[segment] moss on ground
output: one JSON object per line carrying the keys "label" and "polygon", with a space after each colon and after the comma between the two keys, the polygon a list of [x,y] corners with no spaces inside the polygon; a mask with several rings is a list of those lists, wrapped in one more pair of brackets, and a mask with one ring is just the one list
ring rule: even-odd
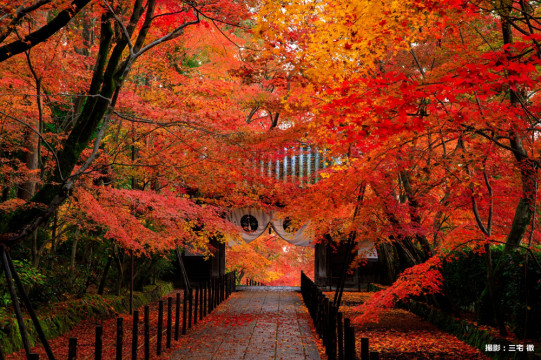
{"label": "moss on ground", "polygon": [[[88,294],[81,298],[52,305],[46,309],[36,312],[47,340],[60,336],[70,330],[83,320],[90,318],[106,318],[129,311],[129,295],[120,296]],[[18,324],[13,313],[12,317],[6,317],[0,318],[0,349],[5,355],[14,352],[23,347]],[[156,285],[151,285],[144,288],[142,292],[133,292],[134,308],[138,308],[159,299],[173,290],[173,284],[160,282]],[[31,346],[40,341],[30,318],[26,317],[24,321],[28,333]]]}

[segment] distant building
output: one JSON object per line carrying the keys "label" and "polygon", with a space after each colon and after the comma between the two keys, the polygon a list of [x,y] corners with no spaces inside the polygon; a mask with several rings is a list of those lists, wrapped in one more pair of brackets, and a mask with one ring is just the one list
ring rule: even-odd
{"label": "distant building", "polygon": [[[314,244],[314,237],[307,223],[297,229],[292,229],[289,217],[279,218],[272,213],[261,209],[247,208],[233,209],[229,220],[239,227],[239,232],[243,240],[248,243],[256,239],[270,229],[287,242],[299,246],[315,246],[315,282],[322,286],[334,286],[340,277],[345,259],[345,246],[340,243],[325,244],[321,243]],[[300,186],[317,182],[319,178],[319,170],[326,168],[329,164],[338,162],[338,160],[328,159],[324,151],[313,151],[309,146],[296,150],[286,149],[279,160],[259,160],[259,169],[262,174],[284,181],[297,181]],[[368,259],[365,264],[356,269],[354,273],[347,277],[346,287],[358,287],[369,282],[379,282],[379,263],[376,251],[372,243],[364,243],[358,251]]]}
{"label": "distant building", "polygon": [[[291,226],[291,221],[288,217],[280,218],[276,214],[261,209],[251,208],[232,209],[229,220],[238,226],[241,238],[248,243],[253,241],[266,232],[271,230],[284,240],[294,245],[315,247],[315,281],[318,285],[332,287],[336,285],[341,274],[345,258],[345,247],[343,243],[320,243],[314,244],[314,237],[307,223],[296,229]],[[298,149],[284,149],[282,154],[273,160],[257,160],[254,164],[261,174],[285,181],[298,182],[299,187],[319,181],[319,171],[340,160],[328,158],[325,151],[317,151],[309,147],[302,147]],[[225,257],[226,245],[212,238],[210,244],[214,251],[214,255],[207,259],[198,254],[193,254],[188,251],[183,252],[182,257],[190,282],[197,283],[225,274]],[[367,243],[359,250],[367,259],[366,263],[358,268],[346,278],[346,287],[359,287],[370,282],[379,282],[379,263],[376,251],[371,243]]]}

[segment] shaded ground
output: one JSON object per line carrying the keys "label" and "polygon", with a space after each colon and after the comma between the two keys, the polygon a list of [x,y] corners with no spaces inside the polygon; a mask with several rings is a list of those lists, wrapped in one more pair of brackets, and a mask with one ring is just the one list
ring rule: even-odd
{"label": "shaded ground", "polygon": [[318,349],[314,340],[310,318],[298,292],[298,288],[246,287],[240,287],[239,292],[235,293],[209,316],[196,326],[189,335],[181,340],[179,344],[180,349],[174,352],[170,360],[194,360],[198,359],[231,360],[277,360],[281,359],[285,360],[320,359]]}
{"label": "shaded ground", "polygon": [[[156,354],[158,314],[158,301],[150,304],[150,359],[193,360],[197,359],[258,360],[270,359],[275,360],[319,360],[322,347],[321,341],[314,339],[315,332],[310,318],[296,287],[273,287],[239,286],[239,291],[233,294],[224,302],[180,337],[178,341],[173,340],[171,349],[166,349],[166,300],[164,308],[162,351],[161,357]],[[103,359],[114,359],[116,352],[116,318],[109,319],[87,319],[62,336],[49,341],[56,358],[67,358],[69,337],[78,338],[77,358],[83,360],[94,359],[95,326],[103,325]],[[123,359],[131,359],[131,350],[132,316],[123,313],[124,323]],[[139,309],[141,313],[138,334],[138,359],[144,359],[143,336],[143,309]],[[6,360],[25,359],[24,349],[7,356]],[[39,354],[41,359],[47,359],[46,354],[41,346],[36,346],[31,351]],[[161,299],[175,298],[177,290]],[[176,306],[173,300],[173,314]]]}
{"label": "shaded ground", "polygon": [[[88,319],[80,323],[70,331],[59,337],[50,340],[49,343],[54,354],[57,359],[65,359],[68,355],[68,344],[70,336],[78,338],[77,352],[77,359],[86,360],[94,359],[95,329],[97,325],[103,326],[103,359],[114,359],[116,351],[116,317],[107,319]],[[167,357],[161,356],[157,356],[156,352],[157,340],[158,314],[158,301],[149,304],[150,336],[150,359],[164,359]],[[118,315],[124,319],[123,326],[124,330],[123,349],[123,358],[130,358],[132,344],[131,339],[133,317],[127,313]],[[143,317],[143,308],[140,308],[139,324],[138,333],[138,358],[144,358],[144,353],[143,344],[144,340]],[[173,297],[173,305],[175,302],[176,293],[180,292],[181,302],[183,297],[182,291],[173,291],[161,299],[164,300],[164,315],[163,328],[166,328],[167,297]],[[23,348],[21,350],[6,356],[6,360],[27,359]],[[40,354],[40,359],[47,359],[46,353],[39,342],[38,345],[32,348],[32,352]],[[162,346],[164,353],[167,352],[164,331]]]}
{"label": "shaded ground", "polygon": [[[360,349],[361,337],[370,338],[370,351],[379,351],[380,359],[407,360],[405,359],[426,360],[435,359],[440,360],[489,359],[477,349],[465,343],[454,336],[439,330],[436,326],[409,312],[401,309],[389,309],[383,315],[378,323],[370,323],[362,325],[354,324],[358,353]],[[370,297],[374,293],[345,292],[343,298],[341,309],[345,317],[353,318],[360,313],[355,308]],[[335,293],[326,292],[327,296],[332,299]]]}

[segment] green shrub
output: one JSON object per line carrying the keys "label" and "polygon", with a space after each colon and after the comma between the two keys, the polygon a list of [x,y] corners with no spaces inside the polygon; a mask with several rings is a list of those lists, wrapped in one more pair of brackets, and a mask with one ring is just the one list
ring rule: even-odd
{"label": "green shrub", "polygon": [[[496,279],[498,287],[497,299],[500,310],[504,315],[505,320],[517,336],[541,339],[541,331],[538,326],[541,321],[541,269],[528,253],[524,250],[513,251],[502,258],[503,246],[492,248],[492,260],[494,264],[499,262],[503,263],[500,277]],[[481,296],[487,284],[487,279],[485,255],[469,250],[457,254],[454,260],[443,265],[442,272],[445,282],[445,288],[453,304],[464,310],[470,310],[477,309],[477,317],[480,322],[485,322],[490,312],[490,305],[486,297],[482,300]],[[536,253],[537,262],[541,264],[541,253]]]}
{"label": "green shrub", "polygon": [[[38,269],[34,267],[26,260],[13,260],[13,263],[21,281],[25,289],[30,289],[41,286],[45,284],[45,277]],[[11,305],[11,297],[10,297],[6,281],[2,281],[0,284],[0,307],[5,307]]]}

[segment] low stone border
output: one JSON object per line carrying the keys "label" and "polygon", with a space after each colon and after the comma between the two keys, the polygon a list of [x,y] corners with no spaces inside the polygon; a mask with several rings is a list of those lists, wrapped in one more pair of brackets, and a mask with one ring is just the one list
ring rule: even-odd
{"label": "low stone border", "polygon": [[[114,296],[108,295],[102,296],[95,294],[88,294],[80,299],[54,304],[48,308],[46,312],[36,312],[47,339],[58,337],[70,330],[83,320],[90,318],[105,318],[113,316],[116,313],[124,313],[129,311],[129,296]],[[9,354],[22,348],[23,346],[17,322],[14,317],[0,324],[0,337],[1,351],[5,354]],[[160,283],[155,285],[146,286],[142,292],[133,292],[133,303],[135,309],[159,299],[173,290],[173,285],[170,283]],[[32,346],[39,342],[38,336],[30,319],[26,317],[25,323]]]}

